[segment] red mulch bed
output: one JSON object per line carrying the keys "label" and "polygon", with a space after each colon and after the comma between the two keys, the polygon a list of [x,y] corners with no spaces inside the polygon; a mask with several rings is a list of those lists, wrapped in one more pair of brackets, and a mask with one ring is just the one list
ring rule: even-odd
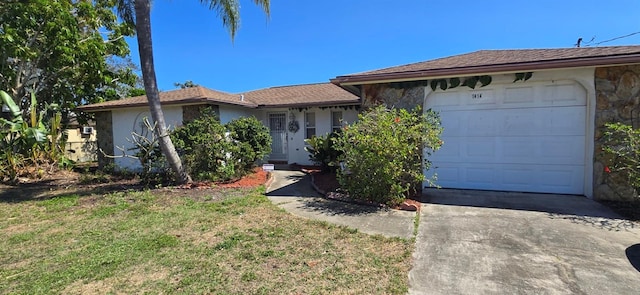
{"label": "red mulch bed", "polygon": [[268,173],[262,170],[262,168],[255,168],[253,173],[243,177],[235,182],[227,183],[222,183],[216,184],[217,187],[230,188],[237,188],[256,187],[265,184],[268,178]]}
{"label": "red mulch bed", "polygon": [[222,182],[197,182],[177,187],[183,189],[205,189],[213,187],[226,188],[248,188],[257,187],[266,183],[269,178],[268,172],[263,171],[261,167],[254,168],[254,172],[239,179],[230,181]]}
{"label": "red mulch bed", "polygon": [[[317,189],[324,193],[328,198],[343,201],[355,201],[350,199],[343,194],[335,192],[340,188],[340,186],[335,173],[327,172],[323,172],[316,167],[302,167],[302,171],[313,175],[313,182]],[[413,211],[419,211],[421,207],[421,203],[411,198],[407,198],[402,204],[393,208],[394,209]],[[369,204],[373,206],[377,204]]]}

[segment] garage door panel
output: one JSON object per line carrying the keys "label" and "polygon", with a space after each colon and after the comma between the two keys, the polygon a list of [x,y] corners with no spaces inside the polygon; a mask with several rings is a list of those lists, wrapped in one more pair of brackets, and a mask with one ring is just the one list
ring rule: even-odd
{"label": "garage door panel", "polygon": [[[435,171],[438,175],[437,184],[443,187],[477,189],[580,194],[584,192],[586,112],[586,92],[578,83],[550,81],[545,83],[538,82],[521,86],[512,84],[492,85],[492,89],[470,90],[459,90],[431,93],[425,104],[439,112],[442,119],[444,145],[429,158],[436,169],[425,173],[429,175]],[[456,103],[447,103],[446,99],[454,99]],[[476,93],[476,99],[471,98]]]}
{"label": "garage door panel", "polygon": [[462,174],[463,174],[466,181],[471,184],[480,185],[490,184],[494,182],[496,171],[494,168],[489,168],[486,166],[484,167],[468,167],[462,170]]}
{"label": "garage door panel", "polygon": [[574,165],[584,165],[584,137],[578,136],[565,136],[561,137],[545,136],[538,136],[534,137],[478,137],[456,138],[445,138],[443,146],[430,157],[431,161],[482,163],[489,165],[493,163],[508,164],[551,164]]}
{"label": "garage door panel", "polygon": [[494,136],[527,136],[550,135],[569,136],[576,135],[585,136],[584,120],[586,113],[585,106],[582,107],[547,107],[520,109],[481,110],[445,111],[440,112],[442,126],[444,126],[443,137]]}
{"label": "garage door panel", "polygon": [[535,103],[534,88],[532,87],[506,87],[505,90],[505,97],[503,101],[505,106],[513,108],[519,108],[533,105],[534,101]]}
{"label": "garage door panel", "polygon": [[574,83],[570,84],[564,84],[546,85],[543,89],[542,100],[548,103],[554,105],[559,106],[576,105],[574,106],[586,105],[586,92],[583,87],[577,84]]}
{"label": "garage door panel", "polygon": [[443,188],[479,189],[486,190],[497,190],[556,193],[575,194],[583,194],[582,180],[584,167],[580,166],[560,165],[553,166],[545,165],[520,165],[508,164],[494,165],[490,169],[473,163],[440,163],[448,168],[435,168],[428,175],[436,173],[437,179],[436,183]]}

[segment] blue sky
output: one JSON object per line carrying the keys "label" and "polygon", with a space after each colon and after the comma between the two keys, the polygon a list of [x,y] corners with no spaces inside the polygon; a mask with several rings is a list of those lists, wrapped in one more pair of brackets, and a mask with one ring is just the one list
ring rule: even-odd
{"label": "blue sky", "polygon": [[[316,1],[294,0],[272,0],[269,20],[251,1],[241,0],[241,26],[233,43],[216,14],[194,0],[155,0],[152,9],[152,28],[155,60],[159,89],[164,90],[175,89],[174,83],[189,80],[209,88],[235,93],[275,86],[325,82],[336,76],[427,60],[485,49],[545,48],[572,47],[580,36],[587,42],[595,37],[593,44],[640,31],[640,0],[592,0],[480,1],[381,0],[336,0]],[[599,46],[640,45],[640,33],[626,38],[600,44]],[[138,63],[136,39],[129,39],[133,60]]]}

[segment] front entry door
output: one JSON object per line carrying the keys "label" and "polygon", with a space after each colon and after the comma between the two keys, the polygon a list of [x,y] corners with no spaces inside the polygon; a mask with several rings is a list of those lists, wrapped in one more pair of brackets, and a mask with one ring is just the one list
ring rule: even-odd
{"label": "front entry door", "polygon": [[272,139],[272,144],[271,146],[272,150],[270,158],[271,160],[286,161],[287,159],[287,137],[286,122],[287,118],[286,113],[270,113],[268,116],[269,120],[269,124],[270,132]]}

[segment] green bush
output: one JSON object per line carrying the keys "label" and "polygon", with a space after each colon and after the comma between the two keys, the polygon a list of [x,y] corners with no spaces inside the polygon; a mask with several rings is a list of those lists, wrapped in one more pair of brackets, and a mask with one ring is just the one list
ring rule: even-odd
{"label": "green bush", "polygon": [[[205,181],[225,181],[238,178],[249,173],[257,161],[263,158],[271,152],[271,137],[268,128],[254,117],[237,119],[222,125],[213,111],[206,109],[202,116],[172,131],[170,135],[187,171],[194,180]],[[157,175],[165,175],[171,173],[155,140],[148,141],[143,138],[136,141],[136,154],[143,167],[142,178],[154,181],[168,179]],[[150,124],[147,128],[153,128]]]}
{"label": "green bush", "polygon": [[[620,183],[620,185],[630,187],[635,189],[636,193],[633,197],[637,197],[637,192],[640,191],[640,130],[634,129],[631,126],[619,123],[608,123],[604,133],[602,149],[606,155],[605,160],[605,171],[611,174],[624,183]],[[617,191],[623,191],[619,187]]]}
{"label": "green bush", "polygon": [[249,170],[255,166],[256,161],[261,160],[271,153],[271,145],[272,139],[268,128],[262,124],[259,120],[254,117],[243,117],[228,122],[225,126],[230,133],[231,138],[237,141],[240,147],[240,153],[238,154],[238,158],[242,164],[242,169]]}
{"label": "green bush", "polygon": [[343,152],[341,159],[347,168],[338,172],[338,179],[342,188],[346,190],[352,198],[392,205],[401,203],[408,195],[417,191],[424,179],[423,168],[430,169],[431,163],[427,158],[433,151],[438,150],[442,143],[440,139],[441,130],[439,116],[431,110],[424,112],[417,108],[410,112],[403,109],[388,109],[383,106],[379,106],[359,115],[359,120],[352,125],[345,128],[341,136],[335,139],[336,149]]}
{"label": "green bush", "polygon": [[171,134],[171,138],[188,172],[194,180],[201,180],[220,181],[229,180],[240,176],[240,172],[237,168],[238,164],[236,157],[240,152],[240,146],[235,144],[215,115],[207,111],[205,115],[188,123],[185,125],[175,129]]}
{"label": "green bush", "polygon": [[320,166],[323,171],[335,171],[338,165],[338,160],[342,155],[342,151],[335,149],[335,141],[341,134],[333,131],[332,133],[322,136],[315,136],[304,141],[310,146],[305,147],[305,150],[310,153],[309,157],[311,161]]}

